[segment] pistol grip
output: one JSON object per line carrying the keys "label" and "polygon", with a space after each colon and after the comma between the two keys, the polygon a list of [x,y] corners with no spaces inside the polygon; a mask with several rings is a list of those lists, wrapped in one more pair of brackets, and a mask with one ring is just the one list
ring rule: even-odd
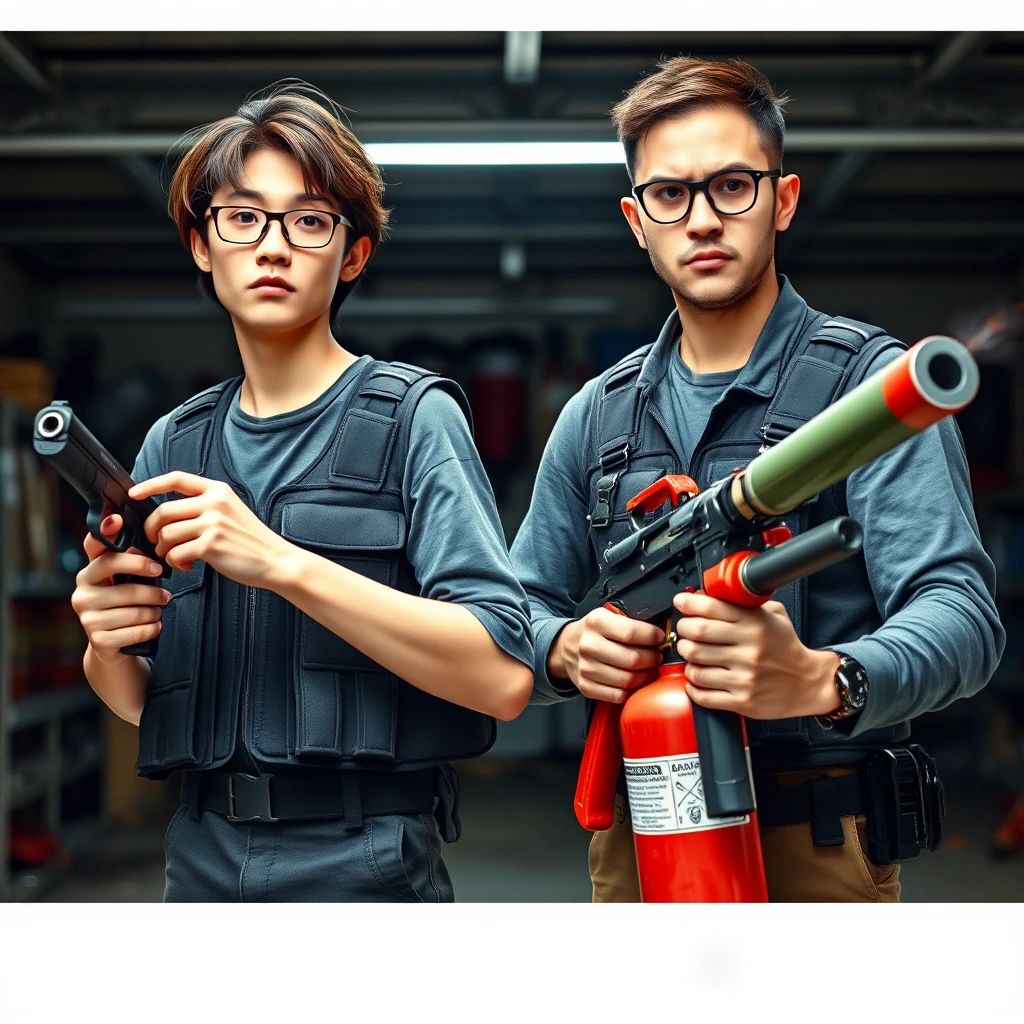
{"label": "pistol grip", "polygon": [[[149,640],[120,648],[120,653],[127,655],[133,655],[143,657],[156,657],[159,635]],[[114,574],[113,579],[113,584],[132,583],[139,583],[158,587],[159,581],[151,577],[145,577],[126,574]]]}

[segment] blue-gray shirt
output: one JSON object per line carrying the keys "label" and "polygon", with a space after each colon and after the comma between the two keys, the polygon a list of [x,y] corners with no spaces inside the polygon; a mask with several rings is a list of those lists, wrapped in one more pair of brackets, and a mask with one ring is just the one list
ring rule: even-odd
{"label": "blue-gray shirt", "polygon": [[[980,690],[994,673],[1006,639],[994,605],[995,568],[980,544],[963,447],[955,421],[946,419],[850,474],[846,490],[848,511],[864,529],[864,554],[873,600],[883,624],[872,629],[850,610],[842,594],[826,592],[812,576],[808,585],[807,646],[817,649],[832,648],[854,657],[866,667],[870,682],[868,703],[848,733],[851,737],[873,729],[896,725]],[[578,692],[565,680],[550,680],[545,667],[551,645],[599,574],[588,536],[588,461],[591,457],[591,417],[596,404],[596,377],[567,403],[545,447],[529,512],[511,548],[512,563],[530,598],[536,650],[534,704],[573,698]],[[773,394],[778,382],[781,351],[814,313],[783,277],[780,295],[744,367],[728,387],[762,399]],[[671,395],[681,382],[665,369],[678,354],[679,318],[671,318],[640,372],[651,386],[650,402],[662,410],[671,439],[692,437],[695,428],[683,421],[674,398],[689,400],[691,387]],[[870,369],[875,372],[899,354],[891,352],[878,356]],[[690,464],[682,442],[677,450],[684,468]]]}
{"label": "blue-gray shirt", "polygon": [[676,351],[670,361],[670,386],[666,389],[672,424],[676,431],[673,439],[684,465],[688,464],[707,427],[713,407],[740,373],[740,369],[702,374],[694,373]]}
{"label": "blue-gray shirt", "polygon": [[[491,489],[464,416],[454,399],[439,388],[430,388],[420,399],[410,425],[409,453],[402,485],[408,523],[407,556],[415,571],[421,596],[463,604],[479,619],[500,648],[528,666],[533,666],[532,633],[526,595],[511,569],[504,538]],[[271,417],[255,417],[240,409],[239,391],[230,405],[224,432],[224,455],[238,478],[245,480],[260,508],[271,490],[304,472],[312,458],[325,448],[338,419],[336,402],[348,400],[350,388],[369,356],[356,360],[318,399],[299,409]],[[131,473],[137,482],[163,473],[162,450],[168,415],[158,420],[148,432]],[[158,502],[176,495],[161,495]]]}

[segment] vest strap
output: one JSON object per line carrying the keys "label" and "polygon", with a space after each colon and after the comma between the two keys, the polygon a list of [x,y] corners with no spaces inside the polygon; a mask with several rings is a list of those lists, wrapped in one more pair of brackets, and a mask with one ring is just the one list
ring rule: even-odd
{"label": "vest strap", "polygon": [[343,419],[330,470],[331,480],[347,487],[371,493],[379,492],[386,481],[397,438],[406,419],[411,415],[416,403],[407,401],[410,392],[424,381],[430,382],[422,386],[443,385],[456,398],[471,424],[468,406],[459,388],[452,382],[410,364],[376,361],[369,365],[359,383],[359,390]]}
{"label": "vest strap", "polygon": [[598,461],[602,474],[596,485],[595,504],[588,518],[592,528],[605,529],[612,520],[615,495],[620,477],[627,470],[631,451],[635,447],[643,408],[646,402],[647,389],[636,388],[636,380],[651,346],[647,346],[612,369],[602,389],[597,417]]}
{"label": "vest strap", "polygon": [[850,365],[873,340],[885,336],[885,331],[880,328],[843,318],[828,318],[819,314],[792,358],[769,408],[760,432],[762,443],[760,451],[764,452],[828,407],[843,391],[849,377]]}
{"label": "vest strap", "polygon": [[199,475],[204,475],[212,436],[212,425],[218,406],[233,394],[242,377],[235,377],[205,390],[187,401],[179,408],[168,425],[164,439],[164,467],[168,470],[183,466]]}

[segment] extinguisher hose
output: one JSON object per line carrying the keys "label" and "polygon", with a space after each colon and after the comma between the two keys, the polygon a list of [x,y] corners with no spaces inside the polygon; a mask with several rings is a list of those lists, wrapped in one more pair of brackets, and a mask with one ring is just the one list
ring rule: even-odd
{"label": "extinguisher hose", "polygon": [[807,576],[849,557],[860,550],[863,542],[863,532],[857,521],[849,517],[839,517],[764,552],[752,556],[744,561],[740,570],[742,583],[749,592],[759,595],[768,595],[778,588],[800,577]]}

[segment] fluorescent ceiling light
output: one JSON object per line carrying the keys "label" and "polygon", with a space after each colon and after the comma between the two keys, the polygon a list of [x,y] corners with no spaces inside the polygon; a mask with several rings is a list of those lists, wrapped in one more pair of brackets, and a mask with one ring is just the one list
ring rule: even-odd
{"label": "fluorescent ceiling light", "polygon": [[365,148],[372,160],[381,165],[419,166],[582,165],[624,165],[625,159],[622,147],[618,142],[511,142],[442,142],[366,143]]}

